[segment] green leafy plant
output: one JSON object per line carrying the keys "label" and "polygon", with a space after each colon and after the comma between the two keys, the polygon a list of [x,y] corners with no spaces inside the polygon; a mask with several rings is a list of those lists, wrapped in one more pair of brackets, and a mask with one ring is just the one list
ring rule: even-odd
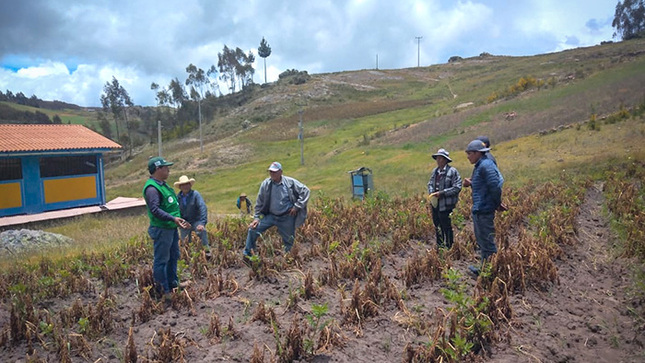
{"label": "green leafy plant", "polygon": [[41,334],[46,335],[51,335],[53,332],[53,325],[52,323],[48,323],[44,321],[40,321],[39,326]]}
{"label": "green leafy plant", "polygon": [[89,331],[90,323],[89,319],[85,317],[81,317],[78,321],[79,327],[79,332],[82,334],[84,334],[88,332]]}
{"label": "green leafy plant", "polygon": [[315,346],[316,338],[325,327],[330,324],[331,320],[332,319],[326,320],[323,319],[328,312],[328,303],[322,304],[324,305],[312,304],[312,309],[311,313],[306,315],[306,319],[309,324],[308,336],[304,339],[303,343],[305,351],[309,354],[313,354],[315,350]]}

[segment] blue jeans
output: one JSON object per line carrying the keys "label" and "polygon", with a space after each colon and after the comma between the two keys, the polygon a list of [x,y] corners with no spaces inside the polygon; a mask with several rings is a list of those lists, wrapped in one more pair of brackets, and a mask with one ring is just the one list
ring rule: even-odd
{"label": "blue jeans", "polygon": [[247,256],[251,256],[253,250],[256,250],[256,242],[258,237],[264,232],[272,226],[276,226],[280,235],[281,235],[284,246],[286,252],[289,252],[293,244],[295,237],[295,217],[288,214],[281,216],[277,216],[269,214],[263,217],[256,228],[248,230],[245,248],[243,253]]}
{"label": "blue jeans", "polygon": [[196,226],[191,223],[191,228],[189,229],[185,229],[181,228],[179,229],[180,233],[181,240],[185,240],[187,236],[188,238],[188,243],[190,243],[192,238],[192,232],[194,231],[201,240],[202,245],[205,246],[209,246],[209,242],[207,233],[206,229],[205,229],[200,232],[195,230]]}
{"label": "blue jeans", "polygon": [[154,250],[153,275],[154,279],[161,287],[164,293],[169,293],[173,288],[178,286],[177,263],[180,256],[179,243],[179,237],[177,229],[167,229],[151,226],[148,228],[148,233],[154,242],[153,246]]}
{"label": "blue jeans", "polygon": [[495,212],[491,212],[489,213],[484,213],[472,214],[473,220],[475,238],[480,249],[482,262],[498,251],[495,244],[495,235],[494,222]]}

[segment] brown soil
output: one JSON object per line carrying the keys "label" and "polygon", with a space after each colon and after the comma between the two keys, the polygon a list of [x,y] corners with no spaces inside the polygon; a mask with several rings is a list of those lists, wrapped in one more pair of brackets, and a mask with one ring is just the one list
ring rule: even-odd
{"label": "brown soil", "polygon": [[[295,305],[289,306],[290,296],[301,294],[305,276],[310,270],[315,280],[327,265],[326,261],[313,259],[300,263],[292,262],[291,268],[259,280],[251,276],[249,268],[240,263],[220,272],[224,280],[237,282],[224,287],[220,296],[198,299],[200,289],[208,282],[201,278],[174,298],[185,303],[160,313],[152,313],[152,319],[144,323],[133,317],[142,307],[142,296],[137,291],[137,285],[131,280],[109,290],[115,300],[115,330],[106,336],[90,341],[91,353],[85,358],[72,352],[71,359],[75,362],[98,361],[123,361],[130,325],[139,361],[159,358],[159,334],[168,328],[178,350],[182,350],[185,361],[250,361],[255,346],[261,351],[266,362],[276,361],[278,341],[283,345],[294,318],[300,318],[301,337],[305,339],[310,335],[305,317],[311,313],[313,304],[328,304],[328,313],[324,320],[331,319],[331,339],[314,355],[302,360],[314,362],[395,362],[403,360],[404,347],[409,343],[417,345],[428,342],[428,335],[417,333],[424,328],[419,323],[432,321],[439,308],[446,309],[450,306],[439,292],[441,283],[423,282],[406,289],[405,303],[409,313],[402,313],[394,301],[381,303],[375,314],[358,324],[345,321],[339,305],[349,305],[354,284],[346,281],[337,289],[326,287],[316,290],[310,299],[300,298]],[[642,306],[632,306],[638,302],[629,298],[630,272],[625,269],[626,261],[613,258],[611,252],[614,239],[601,212],[602,198],[599,185],[588,191],[577,222],[578,246],[565,248],[565,258],[557,262],[560,283],[546,293],[529,289],[525,294],[512,296],[513,322],[503,329],[510,334],[510,340],[487,348],[488,353],[478,356],[481,360],[495,362],[642,362],[645,358],[643,328],[637,328],[629,307],[642,311]],[[420,242],[411,244],[411,248],[383,258],[383,272],[401,291],[405,285],[402,275],[405,260],[432,247]],[[96,302],[102,290],[98,282],[93,281],[97,287],[95,293],[76,295],[64,300],[51,300],[38,303],[36,308],[54,313],[70,306],[79,298],[86,304]],[[0,352],[0,362],[26,362],[27,345],[24,341],[17,345],[7,344]],[[260,302],[274,311],[281,337],[277,340],[271,324],[253,318]],[[467,271],[467,265],[473,262],[474,257],[453,261],[453,267],[461,272],[467,285],[473,287],[476,281]],[[47,350],[35,343],[37,357],[47,361],[59,361],[56,349],[50,344]],[[207,334],[213,315],[218,315],[223,331],[220,338],[208,338]],[[6,302],[0,309],[0,332],[9,325],[9,308]],[[299,246],[303,251],[313,246]]]}
{"label": "brown soil", "polygon": [[588,190],[577,220],[577,234],[579,245],[573,248],[565,249],[566,257],[557,263],[560,284],[547,293],[530,292],[522,296],[514,296],[512,303],[518,328],[514,330],[512,341],[507,347],[501,347],[491,360],[502,362],[533,361],[540,362],[643,362],[645,358],[643,330],[637,327],[629,309],[643,303],[629,298],[632,273],[626,269],[626,261],[611,256],[615,236],[611,235],[606,218],[601,214],[603,198],[600,184]]}

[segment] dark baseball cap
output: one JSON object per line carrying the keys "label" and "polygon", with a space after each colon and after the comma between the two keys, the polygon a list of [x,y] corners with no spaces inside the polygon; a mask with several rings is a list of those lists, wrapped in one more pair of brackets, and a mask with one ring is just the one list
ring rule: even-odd
{"label": "dark baseball cap", "polygon": [[149,159],[148,164],[148,169],[150,174],[153,174],[156,170],[157,168],[165,166],[170,166],[174,164],[171,162],[166,161],[164,158],[160,157],[154,157]]}

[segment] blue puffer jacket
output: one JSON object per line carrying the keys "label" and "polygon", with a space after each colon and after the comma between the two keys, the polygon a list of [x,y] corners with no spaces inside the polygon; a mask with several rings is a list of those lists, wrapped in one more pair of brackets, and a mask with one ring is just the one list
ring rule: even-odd
{"label": "blue puffer jacket", "polygon": [[498,208],[501,203],[502,186],[504,180],[499,170],[493,161],[485,156],[475,163],[471,181],[473,203],[472,212],[473,214],[494,212]]}
{"label": "blue puffer jacket", "polygon": [[189,222],[194,227],[201,225],[206,226],[207,222],[207,214],[208,214],[206,205],[200,193],[191,189],[186,196],[185,201],[183,192],[179,192],[178,197],[179,204],[182,218]]}

